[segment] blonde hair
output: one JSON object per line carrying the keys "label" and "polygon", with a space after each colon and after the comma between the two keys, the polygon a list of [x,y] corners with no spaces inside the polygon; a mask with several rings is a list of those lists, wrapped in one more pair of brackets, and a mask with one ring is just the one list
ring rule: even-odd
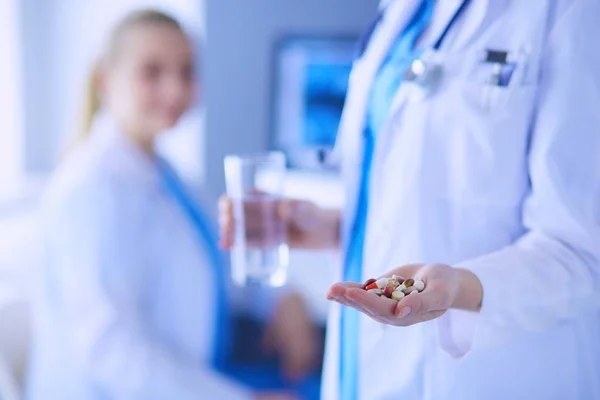
{"label": "blonde hair", "polygon": [[113,29],[110,34],[107,48],[93,68],[89,76],[84,99],[84,106],[82,119],[78,139],[84,139],[89,135],[94,119],[101,106],[98,84],[102,64],[108,60],[114,59],[121,41],[126,33],[135,28],[146,25],[163,24],[184,32],[182,25],[173,17],[161,11],[154,9],[141,9],[133,12],[124,17]]}

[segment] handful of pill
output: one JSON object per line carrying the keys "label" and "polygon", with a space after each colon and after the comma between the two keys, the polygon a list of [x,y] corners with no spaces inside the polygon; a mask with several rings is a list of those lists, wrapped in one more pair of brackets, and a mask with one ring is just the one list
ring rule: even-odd
{"label": "handful of pill", "polygon": [[390,278],[385,277],[378,279],[368,279],[363,285],[363,289],[370,293],[380,296],[384,296],[398,301],[407,295],[420,292],[424,290],[425,286],[424,282],[422,281],[411,279],[403,279],[395,275]]}

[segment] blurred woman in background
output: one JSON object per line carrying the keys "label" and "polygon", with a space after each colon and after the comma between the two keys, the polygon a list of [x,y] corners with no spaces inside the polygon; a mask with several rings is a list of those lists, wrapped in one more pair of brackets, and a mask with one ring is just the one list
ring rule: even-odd
{"label": "blurred woman in background", "polygon": [[130,14],[114,30],[93,82],[91,117],[87,136],[69,156],[54,176],[44,201],[45,259],[35,306],[35,335],[28,395],[33,399],[284,399],[284,395],[256,395],[220,373],[225,368],[228,332],[227,280],[211,226],[196,201],[167,162],[155,152],[155,138],[175,125],[195,99],[194,55],[190,41],[176,20],[158,11],[146,10]]}

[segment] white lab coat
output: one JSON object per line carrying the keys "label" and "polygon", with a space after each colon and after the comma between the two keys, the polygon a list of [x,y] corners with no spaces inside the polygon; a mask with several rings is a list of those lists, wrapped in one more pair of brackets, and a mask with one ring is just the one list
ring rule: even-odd
{"label": "white lab coat", "polygon": [[[436,56],[445,68],[439,89],[423,101],[405,84],[398,90],[388,121],[377,139],[371,182],[363,278],[375,277],[397,266],[414,262],[442,262],[470,269],[479,277],[485,290],[480,314],[452,310],[439,319],[407,328],[387,327],[363,316],[360,329],[359,400],[600,399],[600,54],[598,50],[600,3],[596,0],[473,0]],[[362,136],[370,85],[388,49],[413,12],[414,0],[392,0],[363,58],[355,63],[337,145],[346,184],[345,238],[355,210],[362,155]],[[339,306],[335,305],[330,316],[323,393],[323,400],[338,400]],[[493,87],[485,83],[491,71],[479,58],[485,49],[509,50],[519,63],[509,87]],[[423,42],[436,38],[459,1],[447,0],[437,2],[434,20]]]}
{"label": "white lab coat", "polygon": [[70,155],[54,177],[44,201],[45,260],[35,303],[34,346],[28,397],[32,399],[210,399],[235,400],[249,398],[247,392],[211,369],[209,362],[214,325],[213,275],[206,252],[199,244],[194,228],[177,204],[163,188],[156,167],[150,159],[120,134],[108,116],[98,118],[90,138]]}

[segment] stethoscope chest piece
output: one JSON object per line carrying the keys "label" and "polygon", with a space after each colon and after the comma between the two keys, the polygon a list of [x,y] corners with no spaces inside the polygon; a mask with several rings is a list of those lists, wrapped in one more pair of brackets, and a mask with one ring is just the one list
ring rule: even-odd
{"label": "stethoscope chest piece", "polygon": [[419,101],[424,99],[431,95],[437,88],[441,79],[443,70],[442,65],[434,60],[426,54],[421,57],[417,58],[410,63],[404,74],[404,81],[410,88],[410,100]]}

